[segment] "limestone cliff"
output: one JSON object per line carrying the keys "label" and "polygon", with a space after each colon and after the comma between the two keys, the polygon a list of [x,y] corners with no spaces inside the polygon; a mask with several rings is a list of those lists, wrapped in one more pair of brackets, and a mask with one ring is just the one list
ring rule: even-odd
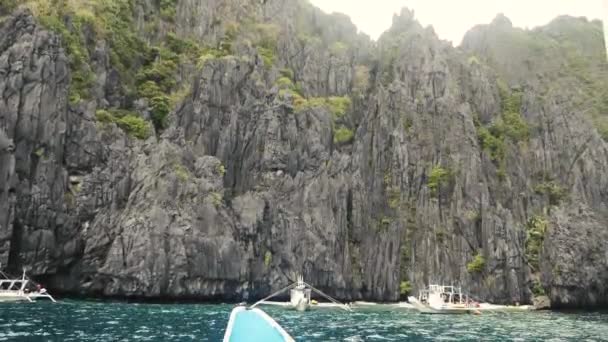
{"label": "limestone cliff", "polygon": [[460,284],[486,301],[529,303],[534,295],[548,294],[556,307],[605,306],[608,257],[602,248],[608,231],[608,103],[607,68],[599,23],[565,16],[531,32],[515,28],[501,15],[492,24],[473,28],[458,49],[438,39],[431,28],[424,28],[405,9],[376,43],[360,34],[348,18],[338,14],[328,15],[300,0],[167,1],[121,0],[80,2],[38,0],[0,5],[0,151],[0,262],[15,272],[22,267],[57,291],[106,296],[243,300],[257,298],[283,286],[302,273],[308,281],[340,298],[391,301],[430,282]]}

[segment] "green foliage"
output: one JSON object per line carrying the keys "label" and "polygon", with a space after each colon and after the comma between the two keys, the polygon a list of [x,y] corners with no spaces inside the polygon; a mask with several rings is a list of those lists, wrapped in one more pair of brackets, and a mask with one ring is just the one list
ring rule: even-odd
{"label": "green foliage", "polygon": [[43,157],[44,155],[45,149],[43,148],[39,148],[37,149],[32,153],[35,155],[39,158]]}
{"label": "green foliage", "polygon": [[139,95],[144,98],[151,99],[155,97],[160,96],[164,93],[163,92],[160,88],[156,82],[148,80],[148,81],[143,82],[138,88]]}
{"label": "green foliage", "polygon": [[266,267],[270,266],[270,265],[272,261],[272,253],[270,251],[266,251],[264,257],[264,264]]}
{"label": "green foliage", "polygon": [[326,107],[332,114],[334,122],[335,121],[343,117],[347,113],[351,106],[352,102],[348,95],[343,97],[330,97],[326,98],[322,97],[317,97],[305,99],[302,99],[296,107],[296,113],[310,108]]}
{"label": "green foliage", "polygon": [[175,20],[176,12],[176,0],[160,0],[160,14],[164,21],[172,22]]}
{"label": "green foliage", "polygon": [[166,120],[168,115],[170,111],[170,100],[168,96],[163,95],[152,98],[150,103],[152,111],[152,121],[157,129],[162,129],[166,127]]}
{"label": "green foliage", "polygon": [[59,34],[70,60],[71,79],[69,96],[70,102],[74,103],[91,98],[91,89],[95,80],[95,76],[89,65],[91,59],[90,55],[95,49],[94,42],[102,39],[106,41],[110,48],[110,59],[112,66],[120,72],[124,92],[128,93],[132,88],[135,73],[137,69],[146,58],[149,52],[148,45],[138,38],[132,24],[132,3],[128,0],[84,1],[63,1],[59,2],[48,0],[24,1],[34,14],[42,25]]}
{"label": "green foliage", "polygon": [[393,219],[389,217],[383,216],[382,216],[379,221],[379,224],[378,229],[385,230],[389,228],[391,223],[393,222]]}
{"label": "green foliage", "polygon": [[110,123],[115,121],[115,117],[108,111],[104,110],[97,110],[96,113],[96,121],[103,123]]}
{"label": "green foliage", "polygon": [[440,229],[435,232],[435,237],[438,243],[441,244],[446,240],[446,232],[442,229]]}
{"label": "green foliage", "polygon": [[305,99],[298,93],[291,89],[280,89],[279,92],[279,97],[283,99],[290,99],[290,100],[294,107],[295,112],[298,113],[303,111],[309,107],[309,101]]}
{"label": "green foliage", "polygon": [[352,102],[348,95],[343,97],[331,97],[327,98],[327,104],[335,119],[336,118],[340,118],[344,116],[346,112],[350,109]]}
{"label": "green foliage", "polygon": [[[95,41],[104,40],[109,46],[110,64],[120,73],[121,93],[130,101],[135,100],[134,93],[146,99],[151,106],[154,126],[158,129],[163,129],[171,106],[188,94],[182,87],[175,93],[178,65],[188,61],[193,63],[202,55],[223,56],[230,52],[223,46],[218,49],[203,49],[195,41],[181,38],[170,32],[165,35],[165,39],[156,46],[152,46],[139,37],[133,21],[133,2],[129,0],[80,1],[72,0],[35,0],[23,1],[17,0],[30,8],[37,18],[44,26],[60,35],[70,60],[71,79],[70,88],[70,101],[74,103],[91,98],[91,90],[95,82],[95,76],[89,64],[95,48]],[[162,18],[171,22],[174,18],[177,0],[157,0]],[[100,113],[101,117],[100,122],[109,122],[113,120],[107,113]],[[130,127],[129,123],[122,122],[124,127]],[[157,22],[150,28],[158,28]],[[128,107],[132,104],[127,102],[124,106]],[[118,113],[110,113],[116,118]]]}
{"label": "green foliage", "polygon": [[224,165],[220,163],[220,164],[217,165],[217,169],[216,170],[222,177],[224,176],[226,172],[225,167]]}
{"label": "green foliage", "polygon": [[481,126],[477,128],[478,139],[482,149],[488,151],[490,154],[490,159],[496,163],[500,162],[504,159],[505,155],[505,146],[504,139],[500,132],[494,129],[493,128],[491,132],[487,127]]}
{"label": "green foliage", "polygon": [[334,139],[333,139],[335,144],[344,144],[351,143],[354,137],[354,134],[352,130],[346,127],[342,126],[340,127],[334,131]]}
{"label": "green foliage", "polygon": [[219,48],[212,48],[208,47],[200,49],[199,56],[197,62],[197,68],[202,69],[207,62],[213,60],[229,56],[231,56],[232,52],[232,46],[225,41],[223,45]]}
{"label": "green foliage", "polygon": [[348,46],[347,44],[343,42],[337,41],[331,45],[329,50],[332,55],[338,56],[342,55],[348,51]]}
{"label": "green foliage", "polygon": [[294,80],[294,73],[292,69],[284,68],[283,68],[279,70],[279,74],[280,73],[282,77],[285,77],[292,81]]}
{"label": "green foliage", "polygon": [[4,0],[0,0],[0,16],[11,14],[18,4],[18,1]]}
{"label": "green foliage", "polygon": [[559,205],[562,200],[566,197],[567,191],[562,187],[554,181],[545,181],[535,186],[534,190],[537,194],[542,195],[548,196],[549,201],[550,205]]}
{"label": "green foliage", "polygon": [[523,94],[520,90],[509,91],[509,90],[506,84],[499,80],[498,85],[501,102],[502,113],[501,120],[496,124],[496,128],[501,133],[515,141],[526,141],[529,137],[529,128],[526,121],[523,118],[521,112]]}
{"label": "green foliage", "polygon": [[186,181],[190,178],[190,174],[187,168],[183,165],[179,163],[176,163],[172,166],[174,167],[174,171],[176,175],[180,180],[185,182]]}
{"label": "green foliage", "polygon": [[539,280],[534,280],[532,285],[532,289],[531,290],[535,297],[536,296],[542,296],[546,295],[546,292],[542,284]]}
{"label": "green foliage", "polygon": [[480,63],[479,59],[475,56],[473,55],[468,58],[468,64],[471,65],[480,65]]}
{"label": "green foliage", "polygon": [[353,92],[357,94],[361,97],[367,90],[369,86],[370,82],[370,71],[368,67],[363,65],[358,65],[355,67],[355,71],[353,83]]}
{"label": "green foliage", "polygon": [[467,210],[465,213],[465,218],[470,221],[474,222],[478,222],[481,218],[481,216],[479,212],[475,210]]}
{"label": "green foliage", "polygon": [[403,127],[406,132],[409,132],[412,127],[413,127],[413,120],[411,118],[407,117],[406,116],[403,120]]}
{"label": "green foliage", "polygon": [[478,119],[476,122],[478,138],[481,148],[489,153],[490,158],[498,167],[497,176],[502,182],[506,177],[506,167],[505,163],[506,149],[506,138],[514,142],[519,142],[528,141],[530,134],[530,130],[529,126],[522,116],[521,111],[522,100],[523,94],[519,91],[510,91],[505,83],[499,80],[498,85],[501,101],[501,105],[502,113],[500,118],[494,123],[487,127],[480,125]]}
{"label": "green foliage", "polygon": [[274,51],[268,48],[262,47],[257,47],[258,53],[259,53],[263,60],[265,67],[269,68],[273,65],[274,65],[276,58]]}
{"label": "green foliage", "polygon": [[213,60],[217,58],[214,54],[209,53],[205,53],[199,57],[197,63],[197,67],[198,69],[202,69],[208,61]]}
{"label": "green foliage", "polygon": [[198,57],[202,53],[202,49],[195,41],[184,39],[178,37],[172,33],[168,33],[166,37],[166,47],[173,53],[180,55],[184,55],[188,56],[192,59]]}
{"label": "green foliage", "polygon": [[388,194],[388,204],[389,208],[393,209],[397,209],[399,207],[401,199],[401,193],[398,187],[392,187],[387,190]]}
{"label": "green foliage", "polygon": [[150,136],[150,127],[148,123],[136,113],[125,110],[116,109],[105,110],[101,109],[96,111],[96,121],[104,124],[115,123],[124,131],[129,135],[144,140]]}
{"label": "green foliage", "polygon": [[221,194],[217,192],[213,192],[209,194],[209,198],[211,199],[211,203],[212,203],[217,207],[218,207],[222,204],[223,198],[222,194]]}
{"label": "green foliage", "polygon": [[385,172],[383,178],[383,183],[385,186],[389,186],[391,184],[392,180],[392,173],[388,170],[386,171]]}
{"label": "green foliage", "polygon": [[144,119],[140,117],[135,115],[130,114],[116,120],[117,125],[126,132],[126,133],[139,139],[146,140],[150,135],[150,127],[148,123]]}
{"label": "green foliage", "polygon": [[276,82],[280,89],[289,89],[293,91],[295,91],[295,86],[292,81],[292,80],[286,77],[280,77]]}
{"label": "green foliage", "polygon": [[255,40],[255,44],[260,47],[273,51],[276,50],[277,43],[280,31],[280,29],[276,24],[259,23],[254,25]]}
{"label": "green foliage", "polygon": [[505,136],[509,137],[514,141],[527,141],[529,138],[529,133],[530,129],[526,121],[522,117],[520,113],[514,112],[505,112],[502,117],[502,121],[497,124],[496,128],[503,132]]}
{"label": "green foliage", "polygon": [[472,261],[467,264],[467,271],[470,273],[480,273],[484,270],[485,266],[485,258],[479,253],[477,253]]}
{"label": "green foliage", "polygon": [[547,219],[541,216],[533,216],[528,221],[526,225],[526,231],[527,235],[525,243],[525,253],[529,264],[533,270],[539,271],[539,261],[542,244],[544,240],[544,236],[548,228],[549,223]]}
{"label": "green foliage", "polygon": [[[37,16],[40,23],[44,26],[60,35],[65,46],[67,54],[70,58],[70,69],[72,70],[69,97],[71,103],[76,103],[83,99],[90,99],[90,89],[94,83],[95,77],[88,64],[89,54],[84,37],[80,34],[85,26],[91,26],[89,20],[90,16],[77,16],[71,8],[56,8],[52,5],[47,8],[45,1],[28,3],[30,7]],[[69,29],[64,19],[66,14],[72,14],[74,18]],[[40,7],[31,8],[37,5]]]}
{"label": "green foliage", "polygon": [[159,59],[150,65],[141,69],[135,77],[139,85],[150,81],[155,82],[162,91],[169,92],[175,85],[174,75],[177,70],[177,65],[175,61],[171,60],[161,60]]}
{"label": "green foliage", "polygon": [[450,170],[442,168],[439,164],[433,167],[430,174],[427,185],[431,192],[431,197],[437,197],[440,186],[448,183],[450,179],[451,175]]}
{"label": "green foliage", "polygon": [[412,286],[410,282],[408,281],[401,281],[400,286],[400,295],[403,296],[407,296],[412,290]]}
{"label": "green foliage", "polygon": [[228,40],[233,41],[238,37],[240,31],[240,27],[239,23],[231,21],[230,21],[226,23],[225,22],[224,29],[225,35]]}

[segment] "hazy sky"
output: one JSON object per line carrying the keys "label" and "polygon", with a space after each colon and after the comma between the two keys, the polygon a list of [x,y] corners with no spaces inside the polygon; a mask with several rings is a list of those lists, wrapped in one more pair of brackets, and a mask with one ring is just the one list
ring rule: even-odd
{"label": "hazy sky", "polygon": [[407,7],[414,10],[416,18],[425,26],[432,25],[440,38],[452,41],[455,45],[459,45],[466,31],[477,24],[489,23],[499,13],[503,13],[510,18],[515,26],[532,28],[547,23],[555,17],[562,14],[568,14],[574,16],[585,16],[591,19],[602,18],[603,12],[602,0],[311,0],[312,3],[327,12],[341,12],[347,14],[358,28],[375,39],[391,25],[393,13],[400,12],[401,7]]}

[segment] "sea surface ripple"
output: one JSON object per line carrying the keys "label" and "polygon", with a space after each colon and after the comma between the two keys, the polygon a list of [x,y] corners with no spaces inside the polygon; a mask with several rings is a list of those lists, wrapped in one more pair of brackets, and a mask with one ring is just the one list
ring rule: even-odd
{"label": "sea surface ripple", "polygon": [[[316,310],[303,313],[276,308],[263,308],[273,317],[298,341],[550,341],[608,341],[608,313],[594,312],[532,312],[506,313],[484,313],[478,316],[470,315],[421,315],[414,311],[395,311],[383,310],[347,312],[336,310]],[[0,303],[0,341],[221,341],[233,305],[181,304],[132,304],[126,303],[64,300],[57,304],[44,302],[15,304]]]}

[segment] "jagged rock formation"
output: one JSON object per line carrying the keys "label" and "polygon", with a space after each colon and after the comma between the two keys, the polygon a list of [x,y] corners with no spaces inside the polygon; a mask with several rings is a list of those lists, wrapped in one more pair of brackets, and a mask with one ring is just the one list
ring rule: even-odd
{"label": "jagged rock formation", "polygon": [[607,231],[608,147],[602,136],[606,134],[606,63],[597,22],[564,17],[533,31],[516,30],[504,16],[470,31],[459,49],[439,40],[431,28],[423,28],[406,9],[393,19],[393,25],[376,43],[359,34],[346,16],[324,14],[303,1],[193,1],[162,2],[113,0],[97,8],[70,8],[59,14],[41,7],[0,6],[0,84],[0,262],[15,271],[23,266],[56,290],[97,295],[238,300],[263,296],[303,273],[308,281],[343,299],[397,300],[401,292],[433,282],[459,283],[486,300],[524,303],[545,292],[555,307],[605,306],[608,259],[601,249]]}

